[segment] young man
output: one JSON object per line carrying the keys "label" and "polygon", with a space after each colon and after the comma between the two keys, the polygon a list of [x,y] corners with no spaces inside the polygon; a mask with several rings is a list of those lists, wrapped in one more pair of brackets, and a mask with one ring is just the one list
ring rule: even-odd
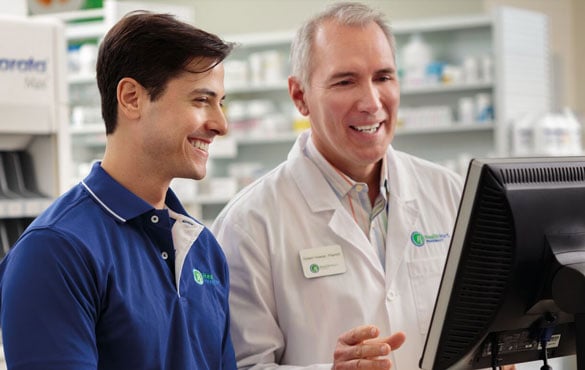
{"label": "young man", "polygon": [[[298,110],[310,119],[312,129],[299,137],[285,163],[240,193],[220,214],[212,228],[226,253],[231,273],[232,332],[239,368],[272,368],[282,365],[322,369],[416,369],[421,355],[457,211],[462,184],[460,177],[437,165],[394,150],[391,145],[395,130],[400,97],[393,37],[381,14],[359,3],[337,3],[302,26],[296,35],[291,52],[292,75],[289,79],[289,93]],[[432,243],[424,243],[423,235],[439,235]]]}
{"label": "young man", "polygon": [[215,137],[227,133],[227,124],[222,110],[224,69],[222,62],[233,47],[216,36],[181,22],[169,15],[138,12],[126,16],[109,31],[100,46],[97,64],[97,79],[102,101],[102,114],[106,125],[107,143],[104,157],[83,181],[61,197],[30,225],[0,265],[0,316],[7,364],[9,369],[234,369],[235,360],[229,332],[228,271],[223,253],[210,231],[188,215],[168,185],[174,177],[201,179],[205,176],[208,148]]}

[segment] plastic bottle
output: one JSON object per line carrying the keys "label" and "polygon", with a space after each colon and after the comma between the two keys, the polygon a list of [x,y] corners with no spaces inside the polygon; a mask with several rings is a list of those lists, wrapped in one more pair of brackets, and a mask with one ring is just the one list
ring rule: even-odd
{"label": "plastic bottle", "polygon": [[535,122],[535,116],[527,114],[513,121],[511,125],[512,133],[511,131],[512,143],[512,152],[514,156],[529,156],[533,154],[535,150],[535,130],[534,126]]}
{"label": "plastic bottle", "polygon": [[425,43],[424,39],[420,33],[414,33],[411,37],[409,41],[404,47],[402,51],[402,56],[404,75],[404,85],[417,86],[426,84],[426,68],[432,61],[432,51],[429,45]]}
{"label": "plastic bottle", "polygon": [[494,111],[492,102],[491,95],[486,93],[480,93],[476,94],[475,101],[476,117],[475,118],[476,122],[481,123],[491,122],[494,118]]}
{"label": "plastic bottle", "polygon": [[537,120],[534,126],[535,150],[535,154],[542,155],[549,155],[553,156],[558,155],[559,150],[558,141],[558,137],[559,137],[557,129],[556,118],[551,113],[543,116]]}
{"label": "plastic bottle", "polygon": [[475,111],[474,100],[472,97],[461,97],[458,102],[458,122],[461,124],[471,124],[475,122],[474,111]]}
{"label": "plastic bottle", "polygon": [[569,148],[567,152],[568,155],[582,155],[583,148],[582,139],[582,128],[581,124],[578,120],[573,112],[566,106],[563,111],[564,116],[567,124],[567,128],[569,139]]}

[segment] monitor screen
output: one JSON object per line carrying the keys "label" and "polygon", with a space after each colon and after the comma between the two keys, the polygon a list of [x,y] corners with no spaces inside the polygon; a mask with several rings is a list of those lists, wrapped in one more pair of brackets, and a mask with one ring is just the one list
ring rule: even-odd
{"label": "monitor screen", "polygon": [[546,363],[548,358],[577,354],[578,370],[585,368],[585,157],[553,157],[543,158],[473,159],[470,164],[449,251],[423,353],[419,364],[424,370],[495,368],[502,365],[541,360]]}

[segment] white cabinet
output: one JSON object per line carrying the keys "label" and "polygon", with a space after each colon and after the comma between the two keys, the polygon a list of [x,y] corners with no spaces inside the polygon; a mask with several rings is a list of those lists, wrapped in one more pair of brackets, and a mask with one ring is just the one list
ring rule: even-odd
{"label": "white cabinet", "polygon": [[0,48],[3,54],[0,62],[0,255],[4,254],[28,224],[54,200],[65,189],[70,176],[70,166],[69,137],[67,131],[67,94],[65,76],[64,30],[59,22],[41,19],[31,20],[0,15]]}

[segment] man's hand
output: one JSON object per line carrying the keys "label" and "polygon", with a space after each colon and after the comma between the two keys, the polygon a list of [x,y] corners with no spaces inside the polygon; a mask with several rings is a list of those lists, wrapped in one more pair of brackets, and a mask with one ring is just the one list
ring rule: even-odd
{"label": "man's hand", "polygon": [[401,332],[396,333],[388,337],[383,338],[379,338],[379,329],[374,326],[368,325],[355,328],[341,335],[338,339],[334,354],[333,370],[373,369],[386,370],[390,369],[392,364],[389,358],[385,357],[392,351],[399,348],[405,341],[405,334]]}

